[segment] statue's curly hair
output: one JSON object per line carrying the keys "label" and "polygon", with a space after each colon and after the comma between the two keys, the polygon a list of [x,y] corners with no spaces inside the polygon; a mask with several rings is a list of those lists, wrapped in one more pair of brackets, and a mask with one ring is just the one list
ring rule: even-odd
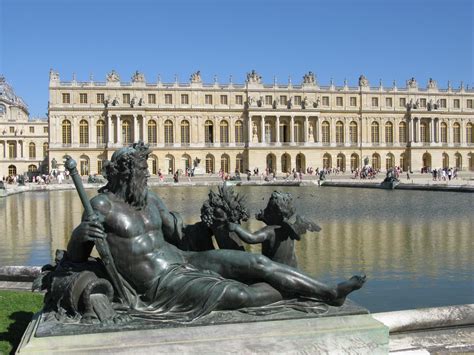
{"label": "statue's curly hair", "polygon": [[256,216],[257,219],[263,221],[267,224],[271,225],[281,223],[285,219],[290,218],[295,212],[292,195],[288,193],[278,191],[274,191],[271,196],[265,209],[260,211]]}
{"label": "statue's curly hair", "polygon": [[224,185],[218,187],[218,191],[217,193],[211,190],[208,195],[208,200],[205,201],[201,209],[201,221],[209,227],[215,224],[217,220],[216,217],[223,217],[216,215],[218,209],[224,213],[224,218],[228,221],[234,223],[239,223],[242,221],[247,221],[249,217],[249,214],[244,204],[245,202],[245,197],[234,193],[234,188],[224,182]]}

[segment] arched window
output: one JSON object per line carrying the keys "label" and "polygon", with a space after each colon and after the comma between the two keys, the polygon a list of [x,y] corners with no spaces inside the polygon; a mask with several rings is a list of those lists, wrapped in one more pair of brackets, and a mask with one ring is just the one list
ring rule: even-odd
{"label": "arched window", "polygon": [[395,159],[393,154],[389,153],[386,156],[386,170],[388,170],[395,167]]}
{"label": "arched window", "polygon": [[303,172],[306,170],[305,157],[302,153],[298,153],[300,154],[297,154],[295,163],[296,165],[296,170],[299,172]]}
{"label": "arched window", "polygon": [[213,155],[209,154],[206,157],[206,164],[205,162],[206,169],[206,173],[214,173],[214,159]]}
{"label": "arched window", "polygon": [[344,125],[342,121],[338,121],[336,124],[336,143],[339,144],[343,144],[344,142]]}
{"label": "arched window", "polygon": [[407,162],[405,157],[405,153],[402,153],[400,156],[400,168],[404,171],[408,170],[407,169],[407,165],[406,167]]}
{"label": "arched window", "polygon": [[129,145],[131,142],[131,125],[129,120],[123,120],[122,123],[122,143],[125,145]]}
{"label": "arched window", "polygon": [[166,145],[169,145],[174,143],[174,142],[173,135],[174,137],[173,130],[173,124],[171,120],[166,120],[164,124],[164,141]]}
{"label": "arched window", "polygon": [[322,143],[325,144],[329,144],[330,142],[330,125],[328,121],[324,121],[322,124],[322,131],[321,129],[322,137]]}
{"label": "arched window", "polygon": [[165,157],[165,168],[167,169],[167,173],[169,174],[173,174],[174,172],[175,165],[174,162],[175,160],[173,155],[169,154],[168,153]]}
{"label": "arched window", "polygon": [[243,124],[241,120],[237,120],[235,124],[235,143],[242,143],[244,142],[243,135]]}
{"label": "arched window", "polygon": [[47,157],[48,155],[49,144],[46,142],[44,143],[43,144],[43,158]]}
{"label": "arched window", "polygon": [[336,161],[337,169],[340,171],[344,172],[345,170],[345,155],[341,153],[337,155],[337,163]]}
{"label": "arched window", "polygon": [[242,154],[239,153],[236,158],[236,171],[243,173],[244,169],[243,164],[243,158]]}
{"label": "arched window", "polygon": [[358,126],[356,122],[354,121],[353,120],[350,124],[349,130],[350,136],[350,143],[358,143]]}
{"label": "arched window", "polygon": [[86,156],[84,155],[80,157],[80,175],[84,176],[90,174],[89,165],[89,158]]}
{"label": "arched window", "polygon": [[462,157],[460,153],[455,153],[455,166],[458,170],[462,170]]}
{"label": "arched window", "polygon": [[189,145],[190,143],[190,126],[189,121],[185,120],[182,120],[181,123],[181,144],[184,145]]}
{"label": "arched window", "polygon": [[330,169],[332,166],[332,161],[331,157],[329,153],[325,153],[323,156],[323,168],[328,169]]}
{"label": "arched window", "polygon": [[440,126],[441,130],[441,142],[446,144],[447,142],[447,132],[448,132],[447,128],[447,124],[444,122],[442,122]]}
{"label": "arched window", "polygon": [[359,158],[357,154],[353,153],[351,156],[351,171],[358,169],[359,165]]}
{"label": "arched window", "polygon": [[32,173],[37,172],[37,166],[32,164],[28,166],[28,172]]}
{"label": "arched window", "polygon": [[372,168],[375,169],[380,169],[380,157],[378,153],[374,153],[372,156]]}
{"label": "arched window", "polygon": [[186,169],[191,169],[191,157],[187,154],[183,154],[181,158],[181,166],[184,171],[188,170]]}
{"label": "arched window", "polygon": [[385,142],[390,144],[393,143],[393,124],[390,122],[386,122],[385,127]]}
{"label": "arched window", "polygon": [[422,122],[420,125],[420,138],[421,142],[426,143],[430,142],[429,141],[428,126],[425,122]]}
{"label": "arched window", "polygon": [[96,124],[96,132],[97,144],[104,144],[105,142],[105,121],[101,119],[99,119]]}
{"label": "arched window", "polygon": [[62,144],[65,145],[70,145],[71,143],[71,122],[68,120],[63,120],[62,123]]}
{"label": "arched window", "polygon": [[442,162],[443,168],[449,168],[449,157],[447,153],[443,153],[442,156]]}
{"label": "arched window", "polygon": [[229,143],[229,125],[227,121],[226,120],[222,120],[220,123],[220,142],[223,143]]}
{"label": "arched window", "polygon": [[289,155],[289,154],[286,153],[282,155],[281,162],[281,168],[282,172],[286,173],[290,173],[291,169],[291,159]]}
{"label": "arched window", "polygon": [[376,144],[380,142],[379,131],[379,124],[376,122],[372,122],[371,127],[371,142]]}
{"label": "arched window", "polygon": [[402,143],[407,143],[406,125],[406,123],[404,122],[400,122],[399,127],[399,142]]}
{"label": "arched window", "polygon": [[206,119],[204,127],[205,129],[205,143],[212,143],[214,142],[213,131],[213,125],[212,121]]}
{"label": "arched window", "polygon": [[150,174],[155,175],[157,175],[157,157],[153,155],[150,155],[148,159],[148,168],[150,172]]}
{"label": "arched window", "polygon": [[148,143],[152,145],[156,145],[157,143],[157,124],[155,120],[152,119],[148,121],[147,126],[147,133]]}
{"label": "arched window", "polygon": [[29,159],[36,159],[36,148],[35,143],[31,142],[30,144],[29,142]]}
{"label": "arched window", "polygon": [[87,121],[85,120],[81,120],[79,124],[79,141],[80,145],[88,145],[89,143],[89,125]]}
{"label": "arched window", "polygon": [[11,176],[15,176],[17,174],[17,170],[15,165],[12,165],[8,166],[8,175]]}
{"label": "arched window", "polygon": [[424,168],[428,169],[431,168],[431,155],[428,153],[424,153],[422,157],[423,167]]}
{"label": "arched window", "polygon": [[229,165],[230,159],[228,155],[227,154],[223,154],[221,157],[221,170],[225,173],[229,173]]}
{"label": "arched window", "polygon": [[456,123],[453,124],[453,143],[458,144],[460,143],[460,124],[456,122]]}
{"label": "arched window", "polygon": [[474,143],[474,129],[473,124],[469,122],[466,126],[466,142],[471,144]]}

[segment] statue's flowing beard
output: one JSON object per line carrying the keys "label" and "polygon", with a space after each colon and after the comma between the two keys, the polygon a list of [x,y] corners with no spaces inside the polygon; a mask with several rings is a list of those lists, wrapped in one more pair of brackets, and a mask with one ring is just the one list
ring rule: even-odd
{"label": "statue's flowing beard", "polygon": [[132,175],[127,185],[126,200],[129,204],[139,209],[140,209],[146,206],[147,202],[148,189],[147,184],[147,176],[143,174],[136,174]]}

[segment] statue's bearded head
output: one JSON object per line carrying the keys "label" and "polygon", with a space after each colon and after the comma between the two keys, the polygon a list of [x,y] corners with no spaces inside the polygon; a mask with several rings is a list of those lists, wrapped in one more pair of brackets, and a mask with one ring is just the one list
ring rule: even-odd
{"label": "statue's bearded head", "polygon": [[104,163],[105,175],[108,181],[107,185],[101,188],[98,192],[111,192],[120,197],[135,208],[140,209],[146,205],[148,191],[147,184],[147,180],[149,176],[148,170],[147,159],[150,152],[149,147],[142,142],[138,142],[129,147],[125,147],[120,149],[113,154],[111,160]]}

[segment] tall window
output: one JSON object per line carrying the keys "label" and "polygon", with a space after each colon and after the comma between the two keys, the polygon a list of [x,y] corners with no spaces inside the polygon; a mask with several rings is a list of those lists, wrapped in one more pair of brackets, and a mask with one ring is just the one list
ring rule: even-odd
{"label": "tall window", "polygon": [[472,123],[468,123],[466,126],[466,142],[471,144],[474,143],[474,134],[473,125]]}
{"label": "tall window", "polygon": [[122,143],[125,145],[127,145],[131,143],[131,125],[129,121],[127,120],[123,120],[122,123]]}
{"label": "tall window", "polygon": [[401,122],[399,125],[399,142],[402,143],[406,143],[407,141],[406,127],[406,123],[405,122]]}
{"label": "tall window", "polygon": [[427,104],[427,102],[426,98],[421,98],[419,102],[420,106],[420,107],[425,108],[426,108]]}
{"label": "tall window", "polygon": [[89,125],[87,121],[85,120],[81,120],[79,124],[79,141],[80,145],[85,145],[89,144]]}
{"label": "tall window", "polygon": [[303,135],[302,134],[302,126],[300,122],[295,122],[294,125],[294,142],[302,142]]}
{"label": "tall window", "polygon": [[466,108],[471,109],[473,108],[473,99],[467,99],[466,102]]}
{"label": "tall window", "polygon": [[236,95],[236,104],[238,105],[242,105],[243,103],[243,96],[241,95]]}
{"label": "tall window", "polygon": [[171,120],[166,120],[164,124],[164,132],[165,136],[164,138],[165,144],[172,144],[174,143],[173,134],[173,124]]}
{"label": "tall window", "polygon": [[173,102],[172,98],[172,94],[165,94],[165,104],[172,104]]}
{"label": "tall window", "polygon": [[228,155],[227,154],[223,154],[221,157],[221,170],[226,173],[229,173],[229,162],[230,160]]}
{"label": "tall window", "polygon": [[97,161],[97,174],[102,174],[103,162],[101,158],[99,157]]}
{"label": "tall window", "polygon": [[423,121],[420,125],[420,138],[421,142],[426,143],[428,143],[429,142],[428,127],[426,123],[424,122]]}
{"label": "tall window", "polygon": [[266,95],[265,98],[265,105],[272,105],[273,103],[272,95]]}
{"label": "tall window", "polygon": [[220,122],[220,142],[223,143],[229,143],[229,126],[227,121],[224,120]]}
{"label": "tall window", "polygon": [[70,94],[68,93],[63,93],[62,96],[62,103],[65,104],[70,104]]}
{"label": "tall window", "polygon": [[205,97],[205,104],[211,105],[213,104],[212,95],[208,94],[206,94]]}
{"label": "tall window", "polygon": [[205,143],[212,143],[214,142],[213,137],[213,125],[212,121],[208,120],[206,121],[205,122]]}
{"label": "tall window", "polygon": [[454,99],[453,102],[454,109],[455,108],[457,109],[460,108],[460,101],[459,99]]}
{"label": "tall window", "polygon": [[185,120],[184,119],[181,123],[181,144],[189,144],[190,142],[190,126],[189,121]]}
{"label": "tall window", "polygon": [[386,106],[388,107],[392,107],[393,103],[393,102],[392,98],[386,98]]}
{"label": "tall window", "polygon": [[350,106],[354,107],[357,106],[357,97],[350,97]]}
{"label": "tall window", "polygon": [[130,104],[130,94],[123,94],[123,103],[126,104]]}
{"label": "tall window", "polygon": [[240,155],[237,155],[236,160],[236,171],[240,172],[241,174],[243,171],[243,160],[242,155],[238,154]]}
{"label": "tall window", "polygon": [[89,158],[85,156],[82,156],[80,159],[80,175],[84,176],[89,175]]}
{"label": "tall window", "polygon": [[157,142],[157,124],[155,120],[149,120],[147,124],[147,133],[148,143],[151,144],[156,144]]}
{"label": "tall window", "polygon": [[294,104],[299,106],[300,105],[301,105],[302,100],[301,96],[297,95],[294,98]]}
{"label": "tall window", "polygon": [[220,104],[223,105],[227,105],[228,103],[228,99],[227,95],[221,95],[220,98]]}
{"label": "tall window", "polygon": [[97,96],[97,103],[100,104],[104,103],[105,99],[105,98],[103,93],[98,93]]}
{"label": "tall window", "polygon": [[378,107],[379,105],[379,101],[377,97],[372,97],[372,107]]}
{"label": "tall window", "polygon": [[15,165],[12,165],[8,166],[8,174],[11,176],[13,176],[17,174],[17,170]]}
{"label": "tall window", "polygon": [[189,98],[188,94],[182,94],[181,97],[181,104],[186,105],[190,104],[189,103]]}
{"label": "tall window", "polygon": [[34,135],[35,127],[34,126],[30,126],[29,129],[29,133],[33,133]]}
{"label": "tall window", "polygon": [[36,157],[36,148],[35,143],[31,142],[29,145],[29,159],[35,159]]}
{"label": "tall window", "polygon": [[351,171],[356,170],[359,166],[359,162],[358,155],[354,153],[354,154],[351,155],[351,164],[350,162],[351,167]]}
{"label": "tall window", "polygon": [[71,122],[68,120],[64,120],[62,123],[62,143],[65,145],[70,145],[71,143]]}
{"label": "tall window", "polygon": [[235,124],[235,143],[243,143],[243,125],[242,121],[238,120]]}
{"label": "tall window", "polygon": [[[265,142],[272,142],[272,127],[269,121],[265,122]],[[296,132],[296,129],[295,130]]]}
{"label": "tall window", "polygon": [[371,127],[371,142],[374,143],[378,143],[380,142],[379,133],[379,124],[376,122],[372,122]]}
{"label": "tall window", "polygon": [[400,98],[399,101],[399,106],[404,107],[406,107],[406,98]]}
{"label": "tall window", "polygon": [[205,163],[206,169],[206,173],[213,173],[214,171],[214,157],[210,154],[209,153],[206,157],[206,161]]}
{"label": "tall window", "polygon": [[281,95],[280,98],[280,104],[286,106],[287,104],[287,96],[285,95]]}
{"label": "tall window", "polygon": [[338,96],[337,98],[336,96],[336,106],[343,106],[343,97]]}
{"label": "tall window", "polygon": [[87,99],[87,93],[81,93],[79,94],[80,98],[80,103],[83,104],[87,104],[88,100]]}
{"label": "tall window", "polygon": [[48,154],[49,144],[45,142],[43,145],[43,158],[47,157]]}
{"label": "tall window", "polygon": [[446,108],[447,104],[447,100],[445,99],[440,99],[439,107],[442,108]]}
{"label": "tall window", "polygon": [[321,128],[322,138],[322,143],[325,144],[329,144],[330,142],[330,125],[328,121],[324,121],[322,124],[322,130]]}
{"label": "tall window", "polygon": [[393,143],[393,125],[391,122],[387,122],[385,125],[385,142],[388,143]]}
{"label": "tall window", "polygon": [[456,122],[456,123],[453,124],[453,143],[458,144],[460,143],[460,124]]}
{"label": "tall window", "polygon": [[444,122],[442,122],[440,126],[441,132],[441,143],[447,143],[447,132],[448,132],[447,128],[447,124]]}
{"label": "tall window", "polygon": [[148,103],[151,104],[156,104],[156,95],[154,94],[148,94]]}
{"label": "tall window", "polygon": [[14,142],[9,142],[8,145],[8,149],[9,153],[8,155],[9,159],[13,159],[16,158],[16,143]]}
{"label": "tall window", "polygon": [[96,126],[96,136],[97,144],[104,144],[105,142],[105,121],[100,119],[100,120],[97,121]]}
{"label": "tall window", "polygon": [[394,168],[395,164],[395,159],[393,155],[394,154],[388,153],[386,156],[386,170],[393,168]]}
{"label": "tall window", "polygon": [[375,169],[380,169],[380,156],[376,153],[375,152],[372,156],[372,167]]}
{"label": "tall window", "polygon": [[358,143],[358,127],[356,122],[354,121],[353,120],[350,124],[349,133],[350,131],[350,142],[353,143]]}
{"label": "tall window", "polygon": [[336,124],[336,142],[337,144],[341,144],[344,143],[344,125],[342,121],[338,121]]}
{"label": "tall window", "polygon": [[329,96],[323,96],[322,99],[322,105],[325,106],[329,106]]}

